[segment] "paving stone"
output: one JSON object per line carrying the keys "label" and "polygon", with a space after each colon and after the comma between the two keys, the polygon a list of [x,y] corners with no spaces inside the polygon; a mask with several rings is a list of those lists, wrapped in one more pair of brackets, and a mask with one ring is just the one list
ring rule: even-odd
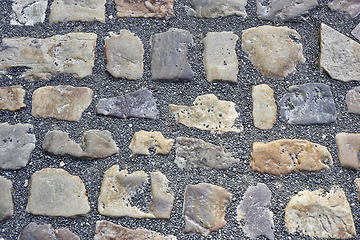
{"label": "paving stone", "polygon": [[23,102],[24,102],[24,97],[26,92],[22,87],[22,86],[15,85],[13,86],[0,87],[0,109],[6,109],[12,111],[18,110],[23,107],[27,107],[26,106]]}
{"label": "paving stone", "polygon": [[195,167],[202,167],[206,169],[227,169],[231,167],[235,163],[239,161],[233,157],[231,153],[225,153],[223,148],[219,146],[206,142],[200,139],[183,137],[178,137],[176,140],[176,155],[175,162],[180,169],[189,169]]}
{"label": "paving stone", "polygon": [[74,141],[69,138],[68,133],[63,132],[59,130],[53,130],[55,131],[50,131],[45,135],[44,140],[42,145],[42,149],[47,152],[51,153],[55,155],[63,156],[82,157],[83,155],[83,151],[80,145],[81,144],[78,144]]}
{"label": "paving stone", "polygon": [[152,80],[157,81],[189,81],[193,79],[194,75],[190,65],[187,61],[187,47],[193,44],[192,36],[189,31],[174,28],[170,28],[167,32],[159,33],[152,35],[150,40],[151,44],[151,68]]}
{"label": "paving stone", "polygon": [[242,132],[242,125],[238,128],[234,126],[235,121],[239,116],[235,109],[235,103],[228,101],[223,101],[218,99],[215,95],[211,94],[205,94],[197,97],[193,103],[194,106],[187,107],[189,106],[169,104],[169,109],[175,116],[176,121],[188,127],[194,127],[201,130],[207,130],[213,132],[221,133],[228,132]]}
{"label": "paving stone", "polygon": [[329,86],[321,83],[309,83],[307,84],[291,86],[289,89],[289,93],[285,94],[279,103],[280,111],[283,120],[291,124],[309,125],[316,124],[329,124],[336,121],[336,109],[334,101],[331,90]]}
{"label": "paving stone", "polygon": [[254,142],[252,146],[250,161],[250,171],[252,172],[267,173],[277,175],[282,175],[287,174],[293,171],[306,171],[304,172],[317,171],[327,169],[333,164],[332,157],[326,147],[304,140],[279,139],[268,143]]}
{"label": "paving stone", "polygon": [[352,18],[354,18],[358,16],[360,12],[360,2],[357,0],[335,0],[333,1],[328,3],[328,7],[333,11],[337,11],[342,12],[349,15]]}
{"label": "paving stone", "polygon": [[7,123],[0,123],[0,168],[7,170],[15,170],[20,169],[26,166],[30,159],[31,154],[35,147],[36,139],[34,134],[27,133],[32,130],[33,126],[29,124],[21,124],[11,125]]}
{"label": "paving stone", "polygon": [[105,38],[105,58],[107,61],[106,69],[113,77],[120,78],[125,78],[129,80],[137,80],[142,78],[143,72],[143,58],[144,52],[143,45],[140,39],[128,30],[123,29],[120,31],[120,35],[112,34],[110,38]]}
{"label": "paving stone", "polygon": [[356,185],[358,192],[358,199],[360,202],[360,178],[356,178],[354,181],[354,182]]}
{"label": "paving stone", "polygon": [[121,96],[111,98],[107,99],[100,99],[96,107],[96,114],[99,114],[113,116],[121,118],[127,118],[132,117],[143,118],[156,119],[159,112],[156,107],[156,100],[150,91],[146,89],[140,89],[140,90]]}
{"label": "paving stone", "polygon": [[265,184],[260,183],[255,186],[252,186],[247,189],[243,198],[240,204],[237,208],[237,216],[239,223],[243,222],[242,228],[247,237],[252,239],[256,238],[260,236],[264,236],[269,239],[272,240],[274,239],[274,231],[273,214],[268,208],[271,204],[271,192]]}
{"label": "paving stone", "polygon": [[146,155],[150,155],[149,149],[151,148],[155,148],[155,154],[161,154],[165,155],[170,153],[172,145],[174,144],[174,140],[172,139],[168,139],[164,138],[161,132],[149,132],[141,130],[141,131],[135,133],[129,146],[132,152],[132,156],[137,155],[135,154]]}
{"label": "paving stone", "polygon": [[14,206],[12,198],[12,182],[4,177],[0,176],[0,223],[5,220],[9,218],[13,215],[14,211]]}
{"label": "paving stone", "polygon": [[271,129],[273,125],[276,120],[276,114],[277,108],[273,94],[274,92],[269,86],[265,84],[260,84],[262,85],[252,86],[252,95],[251,93],[253,106],[252,114],[254,122],[254,126],[262,130]]}
{"label": "paving stone", "polygon": [[321,52],[320,57],[320,68],[325,70],[329,74],[331,78],[342,81],[346,82],[354,80],[360,81],[360,44],[330,27],[323,23],[321,23],[320,30],[320,48]]}
{"label": "paving stone", "polygon": [[351,33],[354,37],[358,39],[359,42],[360,40],[360,22],[352,31]]}
{"label": "paving stone", "polygon": [[34,173],[31,178],[28,202],[26,209],[26,212],[36,215],[50,216],[73,217],[77,215],[85,215],[90,211],[90,207],[88,201],[84,184],[78,176],[71,175],[63,169],[46,168]]}
{"label": "paving stone", "polygon": [[302,44],[296,42],[301,39],[301,36],[294,30],[287,27],[277,27],[265,25],[265,26],[256,27],[244,30],[242,36],[242,48],[249,56],[249,58],[255,67],[264,77],[271,78],[280,78],[285,77],[296,70],[295,65],[300,62],[304,64],[305,59],[302,53]]}
{"label": "paving stone", "polygon": [[25,70],[21,77],[30,78],[34,78],[47,79],[54,75],[64,73],[70,73],[79,78],[83,78],[92,74],[92,69],[94,65],[94,54],[97,36],[95,33],[83,33],[77,32],[63,35],[57,35],[43,39],[25,37],[3,38],[0,47],[0,69],[2,72],[11,67],[25,67]]}
{"label": "paving stone", "polygon": [[247,0],[240,0],[236,1],[228,0],[211,0],[207,1],[197,0],[191,0],[191,7],[193,8],[186,7],[189,16],[195,16],[199,18],[213,18],[230,16],[232,15],[241,16],[245,18],[247,16],[245,7],[247,3]]}
{"label": "paving stone", "polygon": [[12,11],[10,23],[12,25],[21,25],[32,26],[38,23],[43,23],[45,19],[45,14],[48,3],[48,0],[12,0]]}
{"label": "paving stone", "polygon": [[63,229],[53,230],[51,226],[51,224],[37,224],[36,222],[32,222],[26,226],[21,233],[19,237],[19,240],[80,240],[80,238],[69,230],[67,228]]}
{"label": "paving stone", "polygon": [[308,14],[308,12],[318,6],[317,0],[304,0],[300,1],[296,0],[272,0],[268,1],[264,0],[257,0],[256,3],[257,10],[257,14],[258,18],[262,20],[281,21],[287,21],[296,19],[304,19],[303,15]]}
{"label": "paving stone", "polygon": [[285,224],[290,233],[293,233],[297,231],[303,234],[311,237],[345,239],[354,238],[356,235],[356,231],[350,207],[344,192],[341,188],[339,189],[334,189],[325,195],[323,190],[310,191],[306,190],[300,192],[291,198],[286,207],[285,212]]}
{"label": "paving stone", "polygon": [[55,0],[52,4],[50,8],[49,22],[54,23],[74,21],[80,21],[85,22],[98,21],[105,24],[105,6],[106,0],[85,0],[87,1],[81,0]]}
{"label": "paving stone", "polygon": [[145,0],[135,1],[134,2],[126,0],[115,0],[115,7],[117,11],[116,17],[142,17],[149,18],[147,17],[165,18],[169,18],[175,16],[173,8],[173,0],[162,0],[156,1],[152,0],[148,1]]}
{"label": "paving stone", "polygon": [[346,100],[347,110],[349,113],[353,113],[360,114],[360,86],[358,86],[354,88],[348,91],[348,92],[346,95]]}
{"label": "paving stone", "polygon": [[80,240],[80,239],[76,234],[72,233],[69,229],[65,228],[66,229],[57,229],[54,231],[56,236],[56,239],[59,240]]}
{"label": "paving stone", "polygon": [[360,134],[354,133],[349,133],[341,132],[343,133],[338,133],[335,137],[338,150],[338,156],[340,163],[341,166],[351,168],[356,170],[360,170],[360,165],[358,155],[359,150],[360,152]]}
{"label": "paving stone", "polygon": [[238,39],[237,35],[233,34],[233,32],[209,32],[204,39],[205,50],[204,51],[204,66],[207,79],[209,82],[213,82],[215,80],[220,80],[232,82],[237,83],[238,66],[238,62],[237,57],[235,50],[235,46]]}
{"label": "paving stone", "polygon": [[90,105],[92,98],[93,91],[89,88],[85,87],[74,87],[67,85],[62,85],[58,86],[48,86],[39,88],[34,91],[32,98],[32,116],[36,117],[49,118],[53,118],[71,121],[79,121],[82,115],[82,112]]}

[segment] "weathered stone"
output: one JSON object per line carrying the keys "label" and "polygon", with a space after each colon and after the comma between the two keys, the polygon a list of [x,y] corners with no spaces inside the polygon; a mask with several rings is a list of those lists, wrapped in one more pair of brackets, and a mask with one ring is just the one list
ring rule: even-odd
{"label": "weathered stone", "polygon": [[255,67],[264,77],[271,78],[278,78],[285,77],[296,70],[295,65],[300,62],[305,62],[305,59],[302,53],[302,45],[294,41],[293,39],[298,40],[302,37],[294,30],[287,27],[261,26],[244,30],[242,36],[242,49],[249,54],[249,58]]}
{"label": "weathered stone", "polygon": [[204,40],[205,49],[204,52],[204,64],[206,76],[208,81],[211,82],[215,80],[222,80],[237,83],[238,66],[238,62],[237,57],[235,50],[235,45],[239,37],[231,32],[208,32]]}
{"label": "weathered stone", "polygon": [[353,89],[349,91],[348,92],[346,95],[346,100],[347,110],[349,113],[353,113],[360,114],[360,86],[358,86]]}
{"label": "weathered stone", "polygon": [[215,168],[216,169],[227,169],[231,167],[235,163],[239,161],[233,157],[231,153],[225,153],[223,148],[219,146],[206,142],[200,139],[183,137],[178,137],[176,140],[176,155],[175,162],[179,168],[183,169],[184,168],[189,169],[193,167],[203,167],[207,169]]}
{"label": "weathered stone", "polygon": [[173,8],[173,0],[146,1],[146,0],[135,1],[135,2],[124,0],[115,0],[115,7],[117,11],[116,17],[143,17],[147,18],[150,17],[163,18],[167,18],[175,16]]}
{"label": "weathered stone", "polygon": [[353,238],[356,236],[356,232],[350,207],[343,190],[341,189],[334,189],[325,195],[323,190],[311,191],[307,190],[299,192],[299,193],[291,198],[286,207],[285,212],[285,224],[290,233],[294,233],[296,230],[311,237],[345,239]]}
{"label": "weathered stone", "polygon": [[0,176],[0,224],[1,222],[1,221],[5,220],[13,215],[14,211],[14,206],[12,198],[12,182],[4,177]]}
{"label": "weathered stone", "polygon": [[356,185],[358,192],[358,199],[360,202],[360,178],[356,178],[354,181],[354,182]]}
{"label": "weathered stone", "polygon": [[69,138],[68,133],[63,132],[59,130],[53,130],[55,131],[50,131],[45,135],[44,140],[42,145],[42,149],[55,155],[63,156],[82,157],[83,155],[83,151],[80,145],[78,144],[74,141]]}
{"label": "weathered stone", "polygon": [[97,35],[93,33],[70,33],[63,35],[57,35],[43,39],[25,37],[7,38],[3,38],[0,47],[0,70],[5,70],[11,67],[25,67],[26,69],[22,76],[26,78],[32,78],[30,77],[45,79],[57,74],[66,73],[74,74],[76,77],[83,78],[92,74],[92,68],[94,65],[94,54]]}
{"label": "weathered stone", "polygon": [[279,103],[280,111],[282,118],[287,122],[291,124],[309,125],[314,124],[329,124],[336,121],[336,109],[334,101],[331,90],[329,86],[321,83],[309,83],[307,84],[291,86],[289,89],[289,93],[285,94]]}
{"label": "weathered stone", "polygon": [[335,0],[333,1],[328,3],[328,7],[333,11],[337,11],[345,13],[350,15],[351,18],[354,18],[360,14],[360,2],[357,0]]}
{"label": "weathered stone", "polygon": [[97,21],[105,23],[105,4],[106,0],[85,0],[87,1],[81,0],[55,0],[52,4],[50,8],[49,22],[54,23],[74,21],[79,21],[86,22]]}
{"label": "weathered stone", "polygon": [[53,232],[55,232],[56,239],[59,240],[80,240],[80,239],[76,234],[72,233],[69,229],[65,228],[66,229],[57,229]]}
{"label": "weathered stone", "polygon": [[12,86],[0,87],[0,109],[6,109],[12,111],[14,111],[27,106],[22,102],[24,101],[25,91],[22,87],[23,86],[19,86],[15,85],[17,86]]}
{"label": "weathered stone", "polygon": [[194,75],[190,65],[187,61],[187,47],[193,44],[192,36],[189,31],[174,28],[170,28],[167,32],[159,33],[152,35],[150,40],[151,44],[151,68],[152,80],[157,81],[189,81],[193,79]]}
{"label": "weathered stone", "polygon": [[0,168],[8,170],[15,170],[20,169],[26,166],[31,156],[31,154],[35,147],[36,139],[34,134],[27,133],[32,130],[33,126],[29,124],[22,124],[10,125],[6,122],[7,123],[0,123]]}
{"label": "weathered stone", "polygon": [[12,0],[12,11],[10,23],[12,25],[29,25],[31,26],[35,24],[44,22],[45,18],[45,14],[48,3],[48,0]]}
{"label": "weathered stone", "polygon": [[108,240],[112,239],[121,240],[176,240],[176,237],[171,235],[164,236],[159,233],[145,229],[137,229],[133,230],[122,226],[121,225],[117,225],[105,220],[97,221],[96,224],[95,235],[93,240]]}
{"label": "weathered stone", "polygon": [[67,85],[61,86],[52,86],[42,87],[35,90],[32,97],[32,116],[36,117],[49,118],[54,118],[71,121],[79,121],[82,115],[82,112],[90,105],[92,98],[93,91],[89,88],[85,87],[74,87]]}
{"label": "weathered stone", "polygon": [[287,21],[293,19],[297,19],[302,17],[302,15],[306,14],[311,10],[317,6],[318,6],[317,0],[304,0],[300,1],[296,0],[272,0],[268,1],[264,0],[257,0],[256,2],[257,10],[257,14],[258,18],[262,20],[281,21]]}
{"label": "weathered stone", "polygon": [[105,99],[100,99],[96,107],[96,114],[100,114],[114,116],[122,118],[126,118],[133,117],[143,118],[156,119],[158,112],[156,105],[156,100],[150,91],[146,89],[142,89],[122,96]]}
{"label": "weathered stone", "polygon": [[247,237],[252,239],[256,238],[260,236],[264,236],[269,239],[272,240],[274,239],[274,231],[273,214],[268,208],[272,204],[270,203],[271,197],[271,192],[265,184],[260,183],[255,186],[249,187],[246,191],[243,199],[240,204],[237,208],[237,217],[240,224],[243,220],[242,228]]}
{"label": "weathered stone", "polygon": [[180,123],[188,127],[194,127],[201,130],[208,130],[212,132],[222,133],[227,132],[241,132],[243,127],[237,128],[234,125],[236,119],[239,115],[235,109],[235,104],[230,101],[223,101],[218,99],[215,95],[211,94],[205,94],[197,97],[193,103],[194,106],[188,107],[189,106],[177,105],[169,104],[169,108],[171,112],[175,115],[175,119]]}
{"label": "weathered stone", "polygon": [[53,230],[50,224],[44,224],[40,225],[35,222],[32,222],[26,226],[21,233],[19,237],[19,240],[80,240],[80,238],[76,235],[66,228],[65,229],[61,229]]}
{"label": "weathered stone", "polygon": [[253,142],[252,147],[250,161],[250,172],[256,171],[262,173],[267,173],[277,175],[282,175],[287,174],[293,171],[318,171],[329,168],[329,165],[333,163],[331,154],[326,147],[304,140],[298,140],[283,139],[279,140],[275,140],[265,144],[260,142]]}
{"label": "weathered stone", "polygon": [[352,30],[351,34],[360,41],[360,23]]}
{"label": "weathered stone", "polygon": [[143,58],[144,52],[143,45],[140,39],[128,30],[124,29],[120,31],[120,35],[112,34],[110,38],[105,38],[105,57],[107,61],[106,69],[113,77],[120,78],[125,78],[131,80],[137,80],[142,78],[143,72]]}
{"label": "weathered stone", "polygon": [[78,215],[85,215],[90,211],[90,207],[88,201],[84,184],[78,176],[74,176],[65,171],[66,170],[51,168],[46,168],[34,173],[31,178],[29,196],[26,211],[35,215],[53,216],[72,217]]}
{"label": "weathered stone", "polygon": [[331,78],[342,81],[346,82],[354,80],[360,81],[360,44],[335,30],[323,23],[321,23],[320,30],[320,48],[321,52],[320,57],[320,68],[325,70],[329,74]]}
{"label": "weathered stone", "polygon": [[274,92],[269,86],[265,84],[260,84],[262,85],[252,86],[252,99],[253,107],[252,114],[254,122],[254,126],[262,130],[271,129],[273,125],[276,120],[276,114],[277,108],[273,94]]}
{"label": "weathered stone", "polygon": [[169,154],[174,141],[173,139],[168,139],[164,138],[161,132],[149,132],[141,130],[141,131],[135,133],[129,146],[132,152],[132,156],[137,155],[135,154],[146,155],[150,155],[149,148],[155,148],[155,154]]}
{"label": "weathered stone", "polygon": [[360,170],[360,165],[358,155],[359,150],[360,152],[360,134],[354,133],[347,133],[341,132],[343,133],[338,133],[335,138],[336,139],[336,143],[338,150],[338,156],[340,163],[341,166],[351,168],[356,170]]}
{"label": "weathered stone", "polygon": [[236,1],[230,0],[211,0],[207,1],[199,0],[191,0],[191,4],[192,8],[187,7],[187,11],[189,16],[195,16],[199,18],[211,18],[224,17],[228,16],[233,15],[241,16],[245,18],[247,16],[245,7],[247,3],[247,0],[240,0]]}

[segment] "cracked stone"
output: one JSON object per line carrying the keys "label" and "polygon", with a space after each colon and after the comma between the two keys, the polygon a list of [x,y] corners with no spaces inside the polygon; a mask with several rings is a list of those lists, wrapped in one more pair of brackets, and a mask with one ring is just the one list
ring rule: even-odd
{"label": "cracked stone", "polygon": [[349,133],[341,132],[343,133],[338,133],[335,137],[338,150],[338,156],[340,163],[341,166],[351,168],[356,170],[360,170],[360,165],[358,155],[359,150],[360,152],[360,134],[354,133]]}
{"label": "cracked stone", "polygon": [[5,220],[9,218],[13,215],[14,211],[14,206],[12,198],[12,182],[4,177],[0,176],[0,223]]}
{"label": "cracked stone", "polygon": [[354,181],[354,182],[356,185],[358,193],[358,199],[360,202],[360,178],[356,178]]}
{"label": "cracked stone", "polygon": [[170,153],[172,145],[174,144],[174,140],[172,139],[168,139],[164,138],[161,132],[149,132],[141,130],[141,131],[135,133],[129,146],[132,152],[132,156],[137,155],[135,154],[146,155],[150,155],[149,149],[151,148],[155,148],[155,154],[161,154],[165,155]]}
{"label": "cracked stone", "polygon": [[265,84],[260,84],[262,85],[252,86],[252,92],[251,96],[252,96],[253,109],[252,114],[254,122],[254,126],[262,130],[271,129],[273,125],[276,120],[276,114],[277,108],[273,94],[274,92],[269,86]]}
{"label": "cracked stone", "polygon": [[21,25],[32,26],[38,23],[43,23],[45,19],[45,14],[48,3],[48,0],[12,0],[12,11],[10,23],[12,25]]}
{"label": "cracked stone", "polygon": [[64,228],[66,229],[61,229],[53,230],[51,224],[37,224],[36,222],[32,222],[26,226],[21,233],[19,237],[19,240],[80,240],[80,238],[69,230],[70,229]]}
{"label": "cracked stone", "polygon": [[147,17],[161,18],[165,18],[167,19],[171,17],[175,16],[173,8],[173,0],[161,0],[157,1],[149,0],[151,1],[143,0],[137,1],[119,0],[115,0],[115,7],[117,11],[116,17],[142,17],[149,18]]}
{"label": "cracked stone", "polygon": [[186,7],[187,12],[188,16],[194,16],[200,18],[213,18],[231,16],[231,15],[242,16],[244,19],[247,16],[245,7],[247,3],[247,0],[240,0],[236,1],[232,0],[210,0],[206,1],[198,0],[191,0],[191,7]]}
{"label": "cracked stone", "polygon": [[352,18],[354,18],[358,16],[360,12],[360,2],[357,0],[335,0],[333,1],[328,3],[328,7],[333,11],[338,11],[347,14]]}
{"label": "cracked stone", "polygon": [[26,92],[22,87],[22,86],[15,85],[13,86],[0,87],[0,109],[4,109],[12,111],[20,110],[19,109],[27,106],[23,103],[24,101],[24,97]]}
{"label": "cracked stone", "polygon": [[348,93],[346,95],[346,99],[347,111],[350,113],[360,114],[360,86],[358,86],[348,91]]}
{"label": "cracked stone", "polygon": [[352,30],[351,34],[360,41],[360,23]]}

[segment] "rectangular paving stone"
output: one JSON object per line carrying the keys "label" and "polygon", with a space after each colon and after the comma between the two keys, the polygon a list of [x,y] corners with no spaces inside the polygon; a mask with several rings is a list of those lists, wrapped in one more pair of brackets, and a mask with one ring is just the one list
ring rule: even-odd
{"label": "rectangular paving stone", "polygon": [[12,198],[12,182],[6,178],[2,176],[0,176],[0,223],[13,215],[14,211],[14,206]]}
{"label": "rectangular paving stone", "polygon": [[24,97],[26,92],[21,86],[15,85],[17,86],[12,86],[0,87],[0,109],[6,109],[12,111],[18,110],[23,107],[27,107],[26,106],[23,102],[24,102]]}
{"label": "rectangular paving stone", "polygon": [[35,24],[39,23],[43,23],[45,19],[45,14],[48,3],[48,0],[12,0],[12,11],[10,23],[12,25],[21,25],[32,26]]}
{"label": "rectangular paving stone", "polygon": [[245,7],[247,3],[247,0],[209,0],[205,1],[201,0],[191,0],[191,8],[187,6],[188,16],[195,16],[199,18],[211,18],[224,17],[233,15],[245,17],[247,16]]}
{"label": "rectangular paving stone", "polygon": [[276,120],[276,114],[277,108],[273,94],[274,92],[269,86],[265,84],[260,84],[262,85],[252,86],[252,91],[251,95],[252,97],[253,109],[252,114],[254,122],[254,126],[262,130],[271,129],[273,125]]}
{"label": "rectangular paving stone", "polygon": [[173,8],[173,0],[148,0],[150,1],[144,0],[135,1],[123,0],[115,0],[115,7],[117,11],[117,17],[143,17],[148,18],[146,17],[168,18],[176,15],[175,14]]}

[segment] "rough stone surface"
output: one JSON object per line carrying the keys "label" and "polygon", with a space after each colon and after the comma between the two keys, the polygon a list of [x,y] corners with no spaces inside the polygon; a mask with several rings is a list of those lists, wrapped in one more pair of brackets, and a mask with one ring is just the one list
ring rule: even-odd
{"label": "rough stone surface", "polygon": [[347,110],[349,113],[353,113],[360,114],[360,86],[358,86],[353,89],[349,91],[348,92],[346,95],[346,100]]}
{"label": "rough stone surface", "polygon": [[4,71],[11,67],[25,67],[27,68],[22,75],[22,77],[29,78],[35,78],[46,79],[54,75],[64,73],[69,73],[75,75],[76,77],[83,78],[92,74],[92,69],[94,65],[94,54],[97,36],[95,33],[82,33],[78,32],[76,33],[70,33],[63,35],[57,35],[43,39],[25,37],[7,38],[3,38],[0,47],[0,70]]}
{"label": "rough stone surface", "polygon": [[201,233],[206,236],[212,231],[216,231],[225,226],[226,222],[224,218],[225,214],[225,210],[231,199],[231,194],[223,188],[218,186],[206,183],[200,183],[196,185],[187,185],[185,190],[184,203],[183,216],[185,223],[184,233],[193,232]]}
{"label": "rough stone surface", "polygon": [[292,124],[308,125],[315,124],[329,124],[336,121],[336,109],[334,101],[331,90],[329,86],[321,83],[309,83],[307,84],[291,86],[289,89],[289,93],[285,94],[279,103],[280,110],[282,118],[289,123]]}
{"label": "rough stone surface", "polygon": [[156,119],[159,112],[156,107],[156,100],[150,91],[146,89],[142,89],[122,96],[105,99],[100,99],[100,100],[96,107],[96,114],[100,114],[104,115],[115,116],[121,118],[127,118],[132,117],[143,118]]}
{"label": "rough stone surface", "polygon": [[83,155],[83,151],[80,145],[81,144],[78,144],[74,141],[69,138],[68,133],[58,130],[53,130],[55,131],[50,131],[45,135],[44,140],[42,145],[42,149],[47,152],[49,152],[55,155],[63,156],[82,157]]}
{"label": "rough stone surface", "polygon": [[329,74],[331,78],[342,81],[346,82],[354,80],[360,81],[360,44],[330,27],[323,23],[321,23],[320,30],[320,48],[321,52],[320,57],[320,68],[325,70]]}
{"label": "rough stone surface", "polygon": [[36,139],[34,134],[27,133],[32,130],[33,126],[29,124],[22,124],[10,125],[7,123],[0,123],[0,168],[8,170],[15,170],[20,169],[26,166],[29,161],[31,154],[35,147]]}
{"label": "rough stone surface", "polygon": [[161,0],[157,1],[151,0],[149,1],[145,0],[135,1],[119,0],[115,0],[115,7],[117,11],[116,17],[142,17],[149,18],[147,17],[165,18],[169,18],[175,16],[173,8],[173,0]]}
{"label": "rough stone surface", "polygon": [[193,79],[194,75],[190,65],[187,61],[187,47],[193,44],[192,36],[189,31],[174,28],[170,28],[167,32],[159,33],[152,35],[150,40],[151,44],[151,68],[152,80],[157,81],[189,81]]}
{"label": "rough stone surface", "polygon": [[66,229],[57,229],[53,232],[55,232],[56,239],[59,240],[80,240],[80,239],[76,234],[72,233],[69,229],[65,228]]}
{"label": "rough stone surface", "polygon": [[339,11],[347,14],[352,18],[353,18],[357,17],[360,13],[360,2],[357,0],[335,0],[333,1],[328,3],[328,7],[332,10],[335,11]]}
{"label": "rough stone surface", "polygon": [[358,192],[358,199],[360,202],[360,178],[356,178],[354,181],[354,182],[356,185]]}
{"label": "rough stone surface", "polygon": [[176,140],[176,155],[175,162],[179,168],[184,169],[184,168],[189,169],[193,167],[203,167],[207,169],[213,169],[211,168],[220,169],[226,169],[230,168],[230,167],[239,160],[232,157],[232,153],[225,153],[223,148],[210,143],[208,143],[200,139],[183,137],[178,137]]}
{"label": "rough stone surface", "polygon": [[360,41],[360,23],[352,30],[351,34]]}
{"label": "rough stone surface", "polygon": [[106,0],[85,0],[87,1],[81,0],[55,0],[52,4],[50,8],[49,22],[54,23],[74,21],[80,21],[85,22],[97,21],[105,23],[105,6]]}
{"label": "rough stone surface", "polygon": [[254,122],[254,126],[262,130],[271,129],[273,125],[276,120],[276,114],[277,108],[273,94],[274,92],[269,86],[265,84],[260,84],[262,85],[252,86],[252,94],[251,92],[253,107],[252,114]]}
{"label": "rough stone surface", "polygon": [[51,168],[46,168],[34,173],[31,178],[28,202],[26,209],[26,212],[36,215],[53,216],[72,217],[78,215],[85,215],[90,211],[90,207],[88,201],[84,184],[78,176],[74,176],[65,171],[66,170]]}
{"label": "rough stone surface", "polygon": [[349,133],[341,132],[343,133],[338,133],[335,137],[338,150],[338,156],[340,163],[341,166],[351,168],[356,170],[360,170],[360,165],[358,155],[359,150],[360,152],[360,134],[354,133]]}
{"label": "rough stone surface", "polygon": [[19,237],[19,240],[80,240],[80,238],[69,230],[67,228],[54,230],[52,229],[51,224],[44,224],[40,225],[35,222],[32,222],[26,226],[21,233]]}
{"label": "rough stone surface", "polygon": [[175,119],[180,123],[188,127],[194,127],[201,130],[207,130],[213,132],[221,133],[228,132],[242,132],[242,125],[240,128],[236,128],[234,124],[239,115],[235,109],[235,103],[228,101],[223,101],[218,99],[215,95],[211,94],[205,94],[197,97],[193,103],[194,106],[188,107],[189,106],[177,105],[169,104],[169,108],[171,112],[175,115]]}
{"label": "rough stone surface", "polygon": [[12,198],[12,182],[4,177],[2,176],[0,176],[0,223],[13,215],[14,211],[14,206]]}
{"label": "rough stone surface", "polygon": [[287,27],[277,27],[265,25],[263,26],[247,29],[243,31],[242,38],[242,49],[249,54],[249,58],[255,67],[264,77],[271,78],[278,78],[285,77],[296,70],[295,65],[300,62],[305,62],[305,59],[302,53],[302,44],[295,42],[302,38],[296,31]]}
{"label": "rough stone surface", "polygon": [[304,0],[300,1],[296,0],[272,0],[268,1],[264,0],[257,0],[256,2],[257,10],[257,14],[258,18],[262,20],[281,21],[286,21],[294,19],[302,18],[303,15],[307,13],[318,5],[317,0]]}
{"label": "rough stone surface", "polygon": [[135,133],[129,146],[132,152],[132,156],[137,155],[135,154],[146,155],[150,155],[149,148],[155,148],[155,154],[169,154],[172,146],[174,144],[174,140],[172,139],[168,139],[164,138],[161,132],[149,132],[141,130],[141,131]]}
{"label": "rough stone surface", "polygon": [[84,87],[74,87],[67,85],[61,86],[48,86],[39,88],[34,91],[32,98],[32,115],[35,117],[50,118],[54,118],[71,121],[79,121],[82,115],[82,112],[90,105],[92,98],[93,92],[90,88]]}
{"label": "rough stone surface", "polygon": [[12,11],[10,23],[12,25],[23,25],[32,26],[35,24],[44,22],[45,18],[45,14],[48,3],[48,0],[12,0]]}
{"label": "rough stone surface", "polygon": [[245,233],[248,237],[252,239],[256,238],[260,236],[264,236],[271,240],[275,239],[274,238],[274,231],[273,214],[268,208],[271,204],[271,192],[265,184],[260,183],[255,186],[249,187],[246,191],[243,199],[240,204],[237,208],[237,217],[239,222],[243,221],[242,228]]}
{"label": "rough stone surface", "polygon": [[204,64],[206,76],[209,82],[216,80],[231,81],[229,82],[237,83],[238,66],[238,62],[237,57],[235,50],[235,46],[238,39],[237,35],[233,34],[233,32],[208,32],[204,40],[205,49],[204,52]]}
{"label": "rough stone surface", "polygon": [[105,58],[107,61],[106,69],[113,77],[120,78],[125,78],[131,80],[137,80],[142,78],[143,72],[143,58],[144,52],[143,45],[140,39],[128,30],[124,29],[120,31],[120,35],[112,34],[110,38],[105,38]]}
{"label": "rough stone surface", "polygon": [[293,171],[303,171],[307,172],[314,171],[318,171],[329,168],[329,165],[333,163],[331,154],[326,147],[304,140],[298,140],[283,139],[279,140],[275,140],[265,144],[260,142],[254,142],[252,146],[250,161],[250,172],[254,171],[262,173],[267,173],[277,175],[282,175],[287,174]]}
{"label": "rough stone surface", "polygon": [[285,210],[285,224],[290,233],[294,233],[296,231],[300,232],[311,237],[345,239],[355,238],[356,234],[356,231],[350,207],[343,190],[341,189],[334,189],[325,195],[322,190],[313,191],[305,190],[292,197],[288,203]]}
{"label": "rough stone surface", "polygon": [[24,102],[24,98],[26,91],[21,87],[23,86],[19,86],[15,85],[17,86],[12,86],[0,87],[0,109],[6,109],[12,111],[14,111],[27,106],[22,102]]}
{"label": "rough stone surface", "polygon": [[191,4],[192,8],[187,7],[187,11],[189,16],[195,16],[199,18],[211,18],[224,17],[232,15],[241,16],[245,18],[247,16],[245,7],[247,3],[247,0],[210,0],[206,1],[200,0],[191,0]]}

